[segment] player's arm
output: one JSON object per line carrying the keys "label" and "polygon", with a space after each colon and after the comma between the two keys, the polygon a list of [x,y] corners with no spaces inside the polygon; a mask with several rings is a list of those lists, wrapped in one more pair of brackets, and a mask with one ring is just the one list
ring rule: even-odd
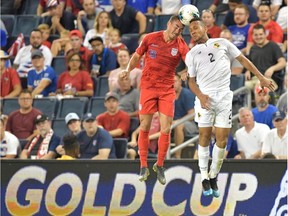
{"label": "player's arm", "polygon": [[254,74],[259,80],[261,84],[261,86],[264,86],[268,88],[272,91],[274,91],[276,87],[271,80],[263,76],[253,63],[242,54],[235,58],[248,70]]}
{"label": "player's arm", "polygon": [[136,52],[135,52],[130,60],[126,69],[127,70],[122,71],[120,76],[123,78],[125,78],[130,76],[130,72],[134,69],[140,60],[141,56]]}
{"label": "player's arm", "polygon": [[194,77],[190,77],[189,80],[188,85],[189,83],[189,87],[191,90],[198,98],[200,100],[201,106],[204,109],[210,109],[209,96],[202,93],[198,86],[196,82],[196,78]]}

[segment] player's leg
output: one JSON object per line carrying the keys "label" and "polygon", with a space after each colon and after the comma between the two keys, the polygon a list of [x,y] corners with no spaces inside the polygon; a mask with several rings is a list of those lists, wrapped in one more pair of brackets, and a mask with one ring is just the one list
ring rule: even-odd
{"label": "player's leg", "polygon": [[166,156],[170,143],[171,131],[171,127],[173,119],[174,114],[174,110],[175,92],[174,88],[172,88],[164,92],[159,92],[158,107],[159,112],[160,128],[160,136],[158,140],[158,157],[157,162],[153,167],[154,171],[157,172],[157,176],[158,180],[161,184],[165,184],[166,182],[165,176],[164,173],[164,160]]}
{"label": "player's leg", "polygon": [[215,124],[215,129],[216,143],[213,148],[212,157],[212,162],[210,168],[209,176],[210,180],[210,184],[213,191],[213,196],[215,197],[219,197],[220,195],[217,184],[217,176],[222,166],[225,155],[226,147],[227,142],[230,131],[230,129],[232,125],[232,102],[233,94],[231,91],[226,93],[220,94],[218,98],[220,99],[218,105],[217,103],[217,108],[218,112],[216,113]]}
{"label": "player's leg", "polygon": [[157,99],[153,93],[153,91],[145,89],[141,89],[140,97],[139,104],[140,102],[139,108],[140,124],[140,128],[138,140],[138,145],[140,161],[140,171],[139,180],[142,181],[146,180],[149,174],[149,171],[147,161],[148,154],[149,138],[149,132],[154,112],[155,113],[156,112],[158,108],[157,103]]}

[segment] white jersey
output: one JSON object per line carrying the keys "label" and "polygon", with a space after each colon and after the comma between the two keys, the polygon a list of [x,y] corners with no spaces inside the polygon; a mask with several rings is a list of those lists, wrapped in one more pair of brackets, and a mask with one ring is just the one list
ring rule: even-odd
{"label": "white jersey", "polygon": [[275,129],[271,129],[271,130],[267,135],[263,143],[262,152],[263,154],[267,153],[271,153],[277,157],[278,156],[282,156],[287,155],[287,128],[283,137],[281,138],[278,136],[276,127]]}
{"label": "white jersey", "polygon": [[198,44],[189,51],[186,56],[185,62],[188,68],[188,73],[190,77],[196,77],[196,81],[202,93],[216,92],[223,91],[230,91],[231,63],[230,59],[234,59],[239,56],[241,52],[234,44],[227,40],[223,38],[212,38],[214,39],[209,39],[203,44]]}
{"label": "white jersey", "polygon": [[11,133],[7,131],[4,132],[4,137],[0,144],[0,149],[1,157],[5,157],[7,155],[17,155],[19,154],[21,149],[20,150],[20,145],[19,141],[17,137]]}

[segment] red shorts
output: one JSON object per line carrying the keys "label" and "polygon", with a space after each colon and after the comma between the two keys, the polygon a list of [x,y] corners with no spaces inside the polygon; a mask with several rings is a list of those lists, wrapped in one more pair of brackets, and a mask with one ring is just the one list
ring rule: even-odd
{"label": "red shorts", "polygon": [[176,94],[175,95],[175,90],[172,86],[172,88],[168,90],[156,89],[141,89],[140,91],[139,110],[139,114],[143,115],[148,114],[153,114],[158,111],[168,116],[173,117],[174,117],[174,105]]}

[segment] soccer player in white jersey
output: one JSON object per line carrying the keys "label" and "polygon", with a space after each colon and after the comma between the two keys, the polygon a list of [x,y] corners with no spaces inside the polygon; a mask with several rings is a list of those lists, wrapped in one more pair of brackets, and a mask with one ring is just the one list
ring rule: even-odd
{"label": "soccer player in white jersey", "polygon": [[[189,82],[189,86],[193,93],[197,96],[195,102],[195,121],[198,121],[199,131],[198,163],[200,170],[204,197],[211,195],[218,198],[220,195],[217,184],[217,176],[220,171],[222,165],[229,132],[232,124],[231,120],[232,114],[232,103],[233,93],[230,89],[230,77],[231,73],[230,64],[230,57],[235,58],[246,68],[254,74],[260,81],[262,87],[268,87],[271,91],[275,91],[275,85],[271,80],[263,76],[253,64],[230,42],[223,38],[217,38],[209,39],[207,33],[207,29],[201,19],[193,19],[189,25],[191,37],[198,44],[192,48],[187,54],[185,62],[188,68]],[[212,162],[208,173],[209,149],[209,143],[213,126],[215,126],[216,138],[217,142],[213,149],[212,158]]]}

